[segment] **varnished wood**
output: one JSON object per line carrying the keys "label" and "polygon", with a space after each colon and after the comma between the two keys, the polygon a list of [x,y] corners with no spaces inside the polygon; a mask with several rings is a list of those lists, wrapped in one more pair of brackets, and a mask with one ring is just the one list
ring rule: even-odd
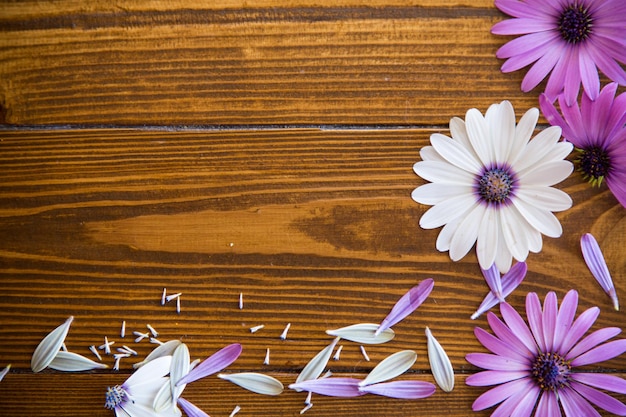
{"label": "varnished wood", "polygon": [[[425,402],[397,402],[381,399],[315,401],[316,415],[382,415],[403,415],[417,407],[429,416],[443,410],[453,415],[467,415],[472,401],[482,390],[463,386],[463,374],[477,371],[463,359],[468,352],[483,350],[472,334],[474,326],[486,327],[486,319],[469,320],[487,290],[472,254],[456,264],[433,248],[438,231],[421,231],[417,221],[426,208],[411,201],[409,192],[422,182],[410,169],[433,130],[347,130],[178,131],[108,130],[2,131],[1,154],[0,259],[3,294],[0,300],[0,358],[15,369],[0,386],[8,394],[0,396],[0,408],[18,411],[12,389],[34,394],[59,377],[67,387],[80,386],[77,396],[56,414],[70,413],[72,408],[107,415],[100,407],[104,386],[125,380],[135,360],[126,360],[119,375],[110,371],[74,376],[47,371],[41,376],[29,372],[30,355],[41,338],[69,315],[76,317],[67,340],[68,348],[91,357],[88,346],[102,344],[104,335],[145,355],[155,346],[118,337],[122,319],[127,321],[127,333],[152,325],[164,340],[180,338],[188,344],[194,357],[203,358],[229,343],[241,342],[245,352],[231,369],[266,372],[292,382],[308,360],[332,340],[324,331],[359,322],[379,322],[407,289],[430,276],[437,281],[431,297],[413,315],[395,327],[397,337],[388,344],[366,348],[372,362],[366,362],[355,343],[345,342],[341,360],[330,365],[335,372],[363,375],[386,356],[401,349],[414,349],[420,357],[407,377],[430,379],[424,330],[428,325],[449,354],[459,378],[456,391],[448,395],[440,393]],[[525,292],[556,290],[560,298],[570,287],[580,291],[579,313],[595,304],[603,308],[597,326],[621,325],[624,313],[612,311],[609,300],[585,268],[578,242],[582,231],[592,231],[601,243],[621,294],[624,290],[624,210],[606,189],[591,189],[574,175],[560,186],[576,201],[573,209],[559,215],[565,231],[561,239],[545,239],[543,252],[529,256],[529,276],[508,300],[521,310]],[[214,415],[227,415],[234,402],[245,402],[249,415],[297,415],[303,399],[293,393],[272,400],[228,388],[216,388],[221,395],[198,399]],[[183,293],[181,315],[177,315],[173,304],[160,305],[162,288]],[[29,401],[29,415],[38,415],[57,403],[49,397]],[[625,356],[602,364],[605,373],[626,368]],[[278,338],[287,323],[292,324],[286,341]],[[272,354],[269,367],[262,364],[267,347]],[[266,327],[253,335],[248,328],[261,324]],[[239,293],[243,293],[244,309],[238,308]]]}

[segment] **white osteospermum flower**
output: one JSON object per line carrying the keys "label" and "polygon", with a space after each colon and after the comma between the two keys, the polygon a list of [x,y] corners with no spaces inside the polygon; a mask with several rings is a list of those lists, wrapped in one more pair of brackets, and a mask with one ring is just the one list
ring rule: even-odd
{"label": "white osteospermum flower", "polygon": [[504,101],[490,106],[484,117],[477,109],[469,109],[464,120],[454,117],[449,124],[452,138],[436,133],[430,136],[431,145],[420,150],[421,161],[414,165],[415,174],[431,182],[415,189],[411,196],[416,202],[433,206],[420,218],[420,226],[426,230],[443,226],[435,245],[439,251],[448,251],[452,260],[456,261],[464,257],[476,242],[477,255],[481,268],[488,269],[495,262],[501,272],[508,272],[514,257],[519,262],[525,261],[529,252],[540,252],[542,245],[542,234],[551,237],[559,237],[562,232],[561,225],[553,213],[571,208],[572,200],[565,192],[551,187],[568,177],[573,170],[572,163],[563,159],[573,150],[569,142],[559,142],[562,130],[555,126],[543,130],[531,140],[539,115],[538,109],[532,108],[515,125],[515,113],[510,102]]}

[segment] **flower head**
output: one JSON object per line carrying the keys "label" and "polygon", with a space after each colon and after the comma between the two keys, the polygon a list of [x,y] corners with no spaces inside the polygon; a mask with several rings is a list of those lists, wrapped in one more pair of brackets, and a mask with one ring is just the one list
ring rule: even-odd
{"label": "flower head", "polygon": [[433,205],[420,219],[420,226],[427,229],[443,226],[436,243],[437,250],[448,251],[452,260],[458,260],[465,256],[475,243],[478,260],[482,269],[489,269],[494,262],[503,274],[508,271],[514,258],[522,263],[530,252],[540,252],[542,245],[542,233],[550,237],[559,237],[562,232],[561,225],[552,212],[571,208],[572,200],[565,192],[550,187],[566,178],[573,171],[573,164],[563,159],[571,152],[572,144],[558,141],[561,133],[559,127],[549,127],[530,140],[538,118],[538,109],[529,109],[516,126],[513,106],[507,101],[490,106],[484,117],[477,109],[469,109],[465,121],[455,117],[449,122],[452,138],[436,133],[430,136],[431,146],[423,147],[420,154],[422,160],[413,166],[416,174],[433,183],[422,185],[413,191],[412,198],[419,203]]}
{"label": "flower head", "polygon": [[587,310],[574,320],[578,302],[578,293],[572,289],[565,296],[559,309],[555,292],[548,292],[543,307],[536,293],[528,293],[526,300],[526,313],[528,325],[508,303],[500,304],[503,321],[491,312],[487,317],[494,335],[480,328],[475,329],[476,338],[492,353],[472,353],[465,356],[468,362],[486,370],[468,377],[466,383],[471,386],[495,386],[478,397],[473,404],[473,410],[476,411],[499,405],[493,415],[532,415],[534,409],[536,416],[560,416],[559,406],[567,417],[599,415],[593,405],[612,413],[626,416],[626,405],[600,390],[624,394],[626,390],[626,380],[613,375],[578,371],[578,367],[608,360],[618,356],[626,351],[626,339],[607,341],[621,332],[619,328],[603,328],[583,337],[593,324],[600,312],[596,306]]}
{"label": "flower head", "polygon": [[540,96],[540,107],[547,120],[553,125],[561,127],[565,139],[573,144],[578,151],[577,166],[583,177],[593,185],[599,186],[604,180],[613,194],[622,205],[626,208],[626,92],[614,97],[618,87],[616,83],[611,83],[603,88],[596,100],[592,101],[587,95],[582,95],[580,108],[576,102],[569,106],[563,97],[559,96],[559,105],[563,117],[549,99],[545,95]]}
{"label": "flower head", "polygon": [[585,91],[593,100],[597,97],[600,85],[598,69],[612,80],[624,85],[626,84],[626,73],[619,63],[626,63],[626,3],[621,0],[495,0],[496,7],[514,18],[499,22],[493,26],[492,33],[499,35],[523,35],[508,42],[497,51],[496,56],[506,60],[501,68],[503,72],[512,72],[532,64],[522,82],[522,90],[526,92],[532,90],[551,72],[546,85],[545,93],[552,101],[559,93],[564,92],[566,102],[571,105],[576,101],[581,82]]}

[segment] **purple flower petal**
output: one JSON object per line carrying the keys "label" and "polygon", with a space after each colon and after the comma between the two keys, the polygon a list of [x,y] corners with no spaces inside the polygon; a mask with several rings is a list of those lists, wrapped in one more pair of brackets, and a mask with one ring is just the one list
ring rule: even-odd
{"label": "purple flower petal", "polygon": [[355,378],[339,377],[329,377],[312,380],[302,381],[301,382],[289,385],[290,389],[302,391],[307,391],[322,395],[337,397],[355,397],[364,395],[366,393],[359,390],[359,383],[361,380]]}
{"label": "purple flower petal", "polygon": [[626,394],[626,380],[615,375],[596,373],[573,373],[569,376],[575,380],[584,384],[605,390],[621,394]]}
{"label": "purple flower petal", "polygon": [[585,233],[581,239],[581,246],[583,257],[592,274],[604,290],[610,297],[613,303],[615,310],[619,310],[619,303],[614,285],[604,257],[596,240],[590,233]]}
{"label": "purple flower petal", "polygon": [[537,416],[548,416],[561,417],[561,414],[556,395],[554,392],[549,390],[543,393],[541,397],[537,406]]}
{"label": "purple flower petal", "polygon": [[490,326],[494,333],[499,339],[508,344],[510,348],[515,350],[519,354],[523,356],[528,357],[533,354],[508,326],[501,321],[495,314],[489,313],[487,318]]}
{"label": "purple flower petal", "polygon": [[178,386],[189,383],[210,375],[217,373],[230,365],[238,358],[242,351],[242,348],[240,344],[231,344],[218,351],[206,359],[179,380],[176,385]]}
{"label": "purple flower petal", "polygon": [[528,370],[523,370],[521,371],[484,371],[473,374],[467,377],[465,383],[471,386],[486,386],[497,385],[526,377],[528,377]]}
{"label": "purple flower petal", "polygon": [[611,359],[620,355],[626,351],[626,339],[622,339],[613,341],[599,346],[577,357],[571,361],[571,366],[580,366],[597,363]]}
{"label": "purple flower petal", "polygon": [[435,385],[429,382],[421,381],[393,381],[389,382],[379,383],[361,387],[361,392],[399,399],[419,399],[428,397],[434,393],[436,389]]}
{"label": "purple flower petal", "polygon": [[500,273],[495,263],[487,270],[481,268],[481,271],[487,284],[494,296],[500,300],[500,301],[504,301],[504,298],[502,288],[502,283]]}
{"label": "purple flower petal", "polygon": [[475,366],[485,369],[500,371],[516,371],[527,370],[529,366],[529,363],[520,362],[513,359],[496,355],[483,353],[471,353],[466,355],[466,360]]}
{"label": "purple flower petal", "polygon": [[579,356],[602,343],[603,343],[611,338],[617,336],[622,330],[616,327],[612,327],[610,328],[605,328],[595,331],[587,336],[574,346],[566,355],[566,359],[570,360]]}
{"label": "purple flower petal", "polygon": [[573,381],[571,383],[571,387],[587,400],[599,407],[611,413],[622,416],[626,414],[626,405],[607,394],[582,384]]}
{"label": "purple flower petal", "polygon": [[527,349],[535,355],[537,352],[537,347],[532,334],[525,322],[516,310],[507,303],[500,303],[500,310],[503,318],[506,324],[517,338],[522,342]]}
{"label": "purple flower petal", "polygon": [[199,408],[190,402],[181,397],[178,400],[178,404],[183,410],[188,417],[209,417],[209,415]]}
{"label": "purple flower petal", "polygon": [[474,333],[478,341],[490,351],[498,355],[513,359],[520,362],[528,361],[526,356],[510,346],[509,344],[492,335],[486,331],[476,326]]}
{"label": "purple flower petal", "polygon": [[565,390],[560,390],[558,394],[559,400],[562,406],[566,416],[602,417],[600,415],[582,396],[572,389]]}
{"label": "purple flower petal", "polygon": [[529,293],[526,298],[526,313],[527,319],[535,341],[536,341],[541,351],[545,352],[547,350],[543,332],[542,318],[543,314],[541,304],[536,293]]}
{"label": "purple flower petal", "polygon": [[542,317],[542,325],[546,351],[553,351],[554,332],[556,324],[558,312],[558,301],[555,293],[551,291],[546,295]]}
{"label": "purple flower petal", "polygon": [[434,286],[434,280],[429,277],[416,286],[412,288],[404,295],[399,299],[385,319],[381,323],[375,333],[377,335],[399,322],[416,310],[426,299],[430,294]]}
{"label": "purple flower petal", "polygon": [[[499,272],[495,264],[488,270],[482,270],[486,281],[491,291],[485,297],[483,301],[475,313],[471,317],[472,321],[499,303],[504,301],[507,296],[509,295],[518,287],[525,277],[527,270],[526,262],[519,262],[512,266],[510,270],[500,278]],[[501,297],[499,297],[495,294],[494,289],[496,290],[500,287]]]}
{"label": "purple flower petal", "polygon": [[566,334],[562,343],[560,351],[564,353],[568,352],[574,344],[578,342],[583,335],[589,330],[594,323],[600,313],[600,309],[597,307],[592,307],[583,312],[574,322],[571,327],[569,332]]}
{"label": "purple flower petal", "polygon": [[533,382],[528,378],[523,379],[518,379],[495,387],[480,395],[474,402],[472,406],[472,411],[479,411],[493,406],[502,402],[508,398],[518,393],[522,390],[527,389]]}
{"label": "purple flower petal", "polygon": [[558,312],[554,333],[553,350],[556,352],[565,353],[560,351],[565,336],[570,330],[575,316],[578,303],[578,294],[575,290],[571,290],[565,295]]}

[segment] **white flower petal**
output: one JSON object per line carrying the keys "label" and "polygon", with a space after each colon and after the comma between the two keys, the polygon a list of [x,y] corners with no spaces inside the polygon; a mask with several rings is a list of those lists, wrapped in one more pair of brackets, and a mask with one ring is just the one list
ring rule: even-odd
{"label": "white flower petal", "polygon": [[412,193],[412,199],[420,204],[431,205],[435,205],[443,201],[462,194],[468,194],[472,193],[472,187],[465,185],[433,183],[427,183],[415,189]]}
{"label": "white flower petal", "polygon": [[389,341],[393,339],[395,335],[392,329],[387,329],[377,335],[376,335],[379,325],[371,323],[361,323],[333,330],[328,330],[325,332],[329,335],[352,341],[357,343],[366,344],[381,344]]}
{"label": "white flower petal", "polygon": [[538,253],[541,251],[543,242],[541,233],[536,229],[530,227],[527,231],[527,235],[529,246],[529,251],[534,253]]}
{"label": "white flower petal", "polygon": [[172,360],[170,370],[170,385],[172,405],[175,406],[179,397],[180,397],[185,388],[186,384],[176,385],[181,378],[189,373],[190,369],[190,357],[189,350],[186,344],[181,343],[175,350],[172,356]]}
{"label": "white flower petal", "polygon": [[558,161],[554,161],[543,164],[525,172],[519,175],[520,189],[529,185],[542,186],[550,186],[559,183],[568,177],[573,172],[573,164],[566,160],[562,160]]}
{"label": "white flower petal", "polygon": [[542,161],[545,155],[550,152],[560,138],[560,127],[552,126],[539,132],[518,155],[512,155],[514,167],[518,173],[532,167]]}
{"label": "white flower petal", "polygon": [[526,221],[513,206],[503,208],[499,211],[500,219],[500,223],[502,227],[502,233],[504,237],[504,241],[512,255],[515,259],[521,262],[526,260],[529,251],[528,246],[528,241],[526,236],[526,232],[528,224]]}
{"label": "white flower petal", "polygon": [[230,374],[218,374],[219,378],[229,381],[243,388],[256,393],[266,395],[271,395],[273,396],[281,394],[284,388],[282,383],[275,378],[264,374],[249,372],[244,373]]}
{"label": "white flower petal", "polygon": [[158,413],[166,410],[172,406],[172,404],[175,404],[172,396],[171,379],[169,379],[169,383],[163,384],[155,396],[152,405],[153,410]]}
{"label": "white flower petal", "polygon": [[501,273],[505,273],[509,271],[512,263],[512,256],[506,244],[504,244],[504,237],[500,226],[498,233],[498,242],[500,242],[496,248],[497,251],[496,256],[495,263]]}
{"label": "white flower petal", "polygon": [[563,211],[572,207],[572,199],[567,193],[555,188],[540,186],[530,186],[522,187],[516,191],[515,196],[523,200],[530,205],[537,207],[542,207],[551,211]]}
{"label": "white flower petal", "polygon": [[459,217],[462,217],[474,207],[477,202],[475,196],[463,194],[446,200],[433,206],[424,213],[420,219],[419,223],[422,228],[427,229],[431,229],[440,227]]}
{"label": "white flower petal", "polygon": [[545,235],[554,238],[559,237],[562,233],[562,228],[557,218],[549,211],[539,208],[534,207],[517,199],[513,199],[514,204],[524,218],[536,229]]}
{"label": "white flower petal", "polygon": [[458,261],[466,255],[475,243],[478,236],[480,224],[486,209],[485,206],[479,203],[475,203],[470,209],[457,229],[452,238],[449,251],[450,258],[454,261]]}
{"label": "white flower petal", "polygon": [[427,181],[438,183],[457,184],[471,186],[475,183],[474,175],[466,171],[456,167],[447,162],[433,161],[421,161],[414,164],[413,168],[415,173]]}
{"label": "white flower petal", "polygon": [[331,343],[317,354],[314,358],[310,360],[300,373],[296,379],[296,383],[307,380],[317,379],[321,374],[326,367],[329,360],[336,345],[340,339],[340,337],[336,337]]}
{"label": "white flower petal", "polygon": [[46,368],[53,360],[60,350],[69,330],[71,324],[73,320],[73,316],[70,316],[64,323],[56,328],[45,337],[39,344],[33,354],[31,361],[31,370],[36,373]]}
{"label": "white flower petal", "polygon": [[514,139],[515,133],[515,113],[513,107],[509,101],[503,101],[490,115],[489,111],[486,116],[492,138],[494,150],[494,157],[496,162],[501,163],[505,162],[508,157],[510,148]]}
{"label": "white flower petal", "polygon": [[149,362],[157,358],[165,356],[171,356],[179,345],[182,343],[178,340],[170,340],[157,347],[141,362],[134,364],[133,368],[137,369],[143,366]]}
{"label": "white flower petal", "polygon": [[476,245],[476,252],[480,267],[486,270],[490,268],[495,261],[497,252],[497,247],[500,243],[498,239],[500,224],[499,217],[496,210],[492,206],[488,206],[485,211],[481,220]]}
{"label": "white flower petal", "polygon": [[405,350],[394,353],[383,360],[359,383],[360,387],[385,381],[401,375],[413,366],[417,358],[417,354],[411,350]]}
{"label": "white flower petal", "polygon": [[463,218],[459,217],[452,220],[445,225],[442,229],[437,238],[436,243],[436,247],[438,251],[443,252],[449,250],[452,238]]}
{"label": "white flower petal", "polygon": [[446,161],[442,156],[438,154],[434,147],[430,146],[424,146],[420,151],[420,157],[422,161],[436,161],[445,163]]}
{"label": "white flower petal", "polygon": [[494,157],[492,149],[491,136],[488,126],[483,116],[478,109],[472,108],[466,112],[465,120],[468,136],[474,150],[484,166],[489,166],[493,160]]}
{"label": "white flower petal", "polygon": [[471,151],[476,160],[479,158],[475,154],[467,133],[465,122],[464,120],[458,117],[453,117],[450,121],[449,126],[451,135],[453,139],[461,144],[465,148],[469,151]]}
{"label": "white flower petal", "polygon": [[481,162],[471,157],[473,155],[468,155],[467,151],[462,145],[446,136],[438,133],[436,133],[431,135],[430,140],[431,143],[438,153],[450,163],[477,176],[480,172],[482,167]]}
{"label": "white flower petal", "polygon": [[535,129],[539,115],[539,110],[536,108],[531,108],[523,115],[516,127],[514,140],[509,152],[509,158],[508,156],[509,163],[514,164],[516,158],[523,153],[522,152],[530,140]]}
{"label": "white flower petal", "polygon": [[65,351],[59,351],[52,361],[48,366],[53,369],[61,371],[72,372],[76,372],[97,369],[104,369],[109,367],[104,364],[96,362],[76,353]]}
{"label": "white flower petal", "polygon": [[451,392],[454,387],[454,373],[451,362],[445,351],[433,335],[428,327],[426,327],[427,344],[429,361],[434,379],[442,390],[446,392]]}
{"label": "white flower petal", "polygon": [[156,380],[168,374],[170,370],[172,356],[163,356],[152,360],[145,365],[136,370],[126,381],[124,385],[128,387],[134,387],[148,383],[152,380]]}

